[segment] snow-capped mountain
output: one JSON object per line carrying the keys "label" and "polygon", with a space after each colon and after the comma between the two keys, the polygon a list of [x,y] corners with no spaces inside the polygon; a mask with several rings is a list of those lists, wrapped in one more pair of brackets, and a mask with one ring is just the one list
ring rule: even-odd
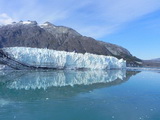
{"label": "snow-capped mountain", "polygon": [[17,23],[15,23],[15,22],[11,24],[3,26],[0,26],[0,48],[11,47],[21,47],[42,48],[46,48],[52,50],[64,51],[80,53],[90,53],[100,55],[110,56],[114,56],[120,59],[122,58],[126,60],[129,65],[129,63],[133,64],[137,64],[137,61],[141,61],[135,57],[132,56],[128,50],[119,46],[112,44],[99,41],[96,40],[90,37],[87,37],[82,35],[76,31],[71,28],[66,27],[62,26],[57,26],[52,24],[48,22],[45,23],[40,25],[35,21],[21,21]]}

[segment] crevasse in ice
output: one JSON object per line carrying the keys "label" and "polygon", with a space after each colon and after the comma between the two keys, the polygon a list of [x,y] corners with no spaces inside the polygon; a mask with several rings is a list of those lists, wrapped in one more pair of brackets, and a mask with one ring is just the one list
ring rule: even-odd
{"label": "crevasse in ice", "polygon": [[60,51],[45,49],[38,48],[22,47],[6,47],[8,48],[3,48],[4,51],[8,53],[11,57],[20,62],[25,64],[34,66],[39,67],[44,67],[62,69],[82,69],[80,68],[89,69],[106,69],[119,68],[117,69],[125,68],[126,66],[126,61],[122,59],[120,59],[120,60],[114,57],[110,56],[98,55],[94,54],[86,53],[85,54],[72,52]]}

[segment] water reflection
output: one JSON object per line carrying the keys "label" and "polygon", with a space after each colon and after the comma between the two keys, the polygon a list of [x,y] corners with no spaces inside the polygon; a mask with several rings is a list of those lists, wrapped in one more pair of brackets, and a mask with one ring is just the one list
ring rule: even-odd
{"label": "water reflection", "polygon": [[3,98],[9,98],[21,100],[22,100],[45,99],[49,97],[50,98],[55,99],[70,97],[82,92],[89,92],[95,89],[97,89],[105,87],[109,87],[115,85],[117,85],[126,81],[133,75],[134,75],[139,72],[127,72],[124,70],[110,70],[108,71],[17,71],[7,71],[3,73],[1,71],[0,78],[0,97]]}
{"label": "water reflection", "polygon": [[[20,120],[31,120],[36,117],[39,120],[51,120],[49,119],[64,120],[62,119],[69,120],[73,119],[82,120],[109,120],[113,119],[120,120],[129,120],[148,119],[159,120],[160,105],[159,101],[160,101],[160,84],[159,77],[160,79],[160,74],[153,72],[142,72],[137,75],[138,71],[47,71],[49,72],[41,71],[34,71],[30,72],[26,71],[16,72],[8,72],[6,71],[0,75],[0,119],[9,120],[15,119]],[[48,81],[48,87],[37,87],[26,89],[23,87],[19,88],[11,87],[15,81],[18,86],[24,85],[28,85],[27,81],[35,83],[38,76],[46,79],[46,81],[41,80],[40,83],[35,84],[36,86],[39,84],[43,81],[46,85]],[[47,80],[47,76],[51,78],[56,75],[57,77],[59,73],[61,77],[63,73],[65,80],[69,80],[64,84],[56,84],[49,85],[49,83],[52,83],[49,78]],[[87,82],[74,82],[77,84],[73,84],[75,78],[83,80],[85,79]],[[106,82],[110,78],[111,82]]]}
{"label": "water reflection", "polygon": [[23,89],[27,90],[32,89],[46,89],[53,86],[56,87],[68,86],[81,85],[89,85],[97,83],[109,83],[114,81],[118,79],[122,80],[126,78],[126,71],[122,70],[112,70],[108,71],[46,71],[48,72],[42,71],[15,71],[11,73],[1,75],[2,80],[7,80],[7,85],[6,83],[7,88],[12,89]]}

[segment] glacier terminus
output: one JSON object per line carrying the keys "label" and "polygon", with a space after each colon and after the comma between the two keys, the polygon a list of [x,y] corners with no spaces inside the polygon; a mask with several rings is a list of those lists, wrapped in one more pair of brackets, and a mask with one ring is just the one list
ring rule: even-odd
{"label": "glacier terminus", "polygon": [[3,62],[10,67],[15,68],[19,68],[24,69],[31,68],[35,69],[37,68],[56,69],[121,69],[126,68],[126,61],[122,59],[117,59],[116,57],[110,56],[99,55],[87,53],[81,54],[83,53],[70,52],[53,50],[42,48],[21,47],[20,47],[6,47],[2,49],[4,56],[2,60],[1,58],[1,62]]}

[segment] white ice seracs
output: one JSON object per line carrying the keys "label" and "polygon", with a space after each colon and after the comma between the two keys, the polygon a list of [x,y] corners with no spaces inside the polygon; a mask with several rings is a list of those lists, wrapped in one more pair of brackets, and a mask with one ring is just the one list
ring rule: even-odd
{"label": "white ice seracs", "polygon": [[34,66],[39,67],[44,67],[62,69],[82,69],[80,68],[89,69],[117,69],[126,68],[126,61],[122,59],[118,60],[117,58],[110,56],[99,55],[87,53],[84,54],[72,52],[60,51],[45,49],[36,48],[24,47],[9,47],[7,48],[3,48],[4,51],[8,53],[11,57],[20,62],[25,64]]}

